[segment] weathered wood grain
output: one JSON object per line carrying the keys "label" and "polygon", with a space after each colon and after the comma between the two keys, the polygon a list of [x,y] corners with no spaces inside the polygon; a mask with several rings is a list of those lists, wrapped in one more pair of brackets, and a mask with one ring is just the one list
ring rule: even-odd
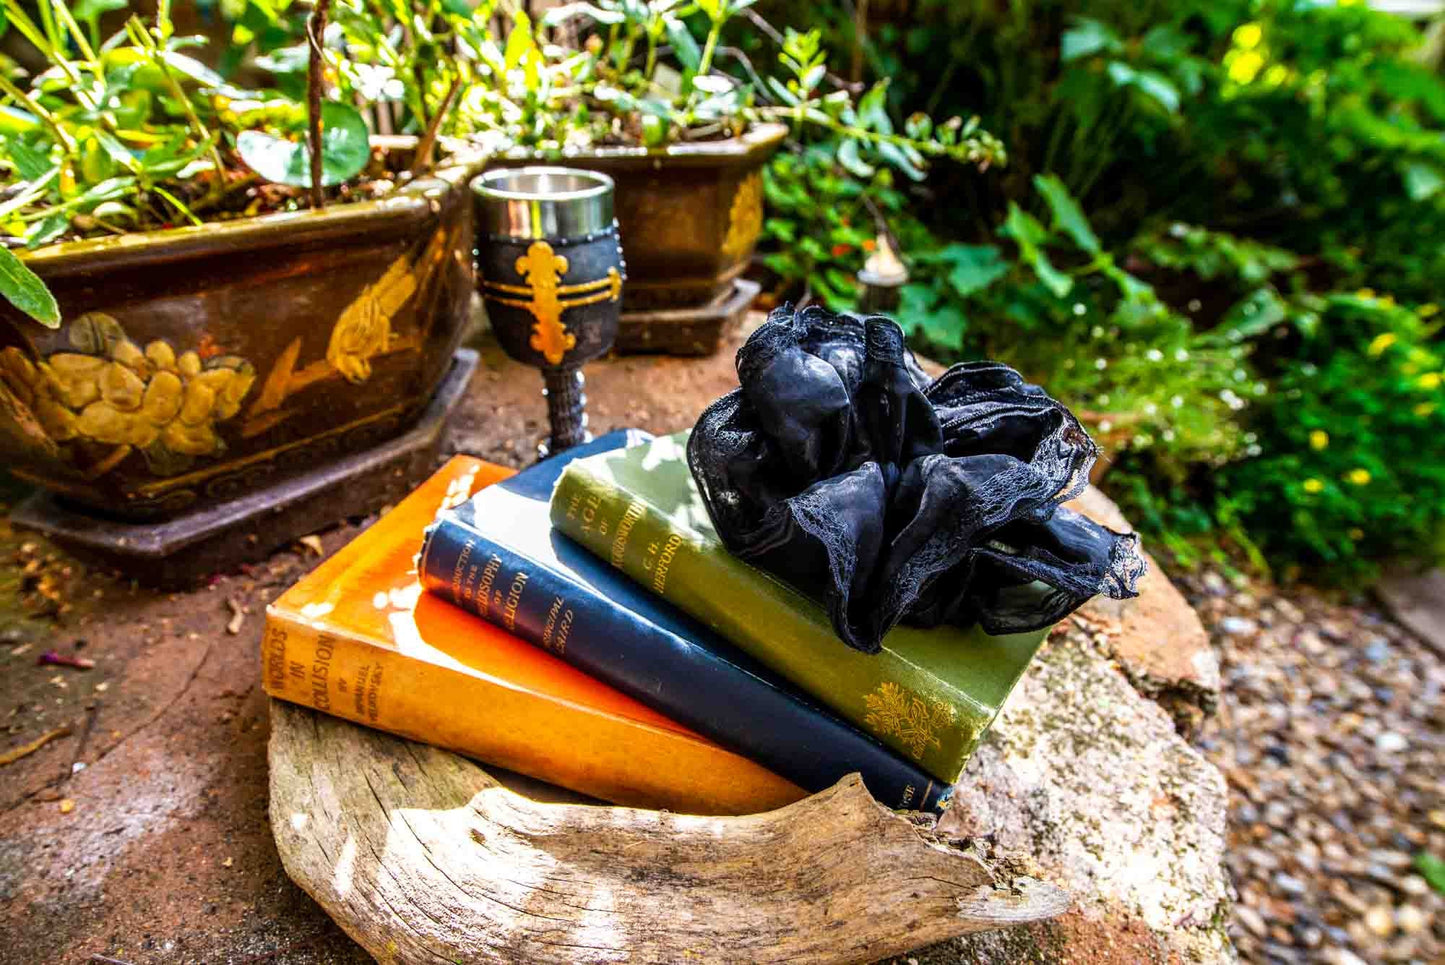
{"label": "weathered wood grain", "polygon": [[353,938],[384,963],[681,961],[866,962],[961,934],[1054,917],[1068,908],[1068,896],[1052,884],[992,871],[979,857],[940,841],[924,818],[899,816],[875,803],[855,775],[796,804],[765,814],[727,818],[689,816],[627,808],[542,803],[507,790],[474,762],[273,700],[270,750],[271,821],[285,869]]}

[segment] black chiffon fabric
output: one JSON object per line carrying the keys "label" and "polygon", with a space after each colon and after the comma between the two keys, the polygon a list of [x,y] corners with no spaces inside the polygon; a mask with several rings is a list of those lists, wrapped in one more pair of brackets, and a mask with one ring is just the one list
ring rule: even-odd
{"label": "black chiffon fabric", "polygon": [[741,386],[706,409],[688,440],[688,462],[726,548],[825,604],[840,639],[857,650],[877,652],[886,633],[898,622],[921,626],[978,624],[994,635],[1050,626],[1097,593],[1131,598],[1144,569],[1136,535],[1115,533],[1060,505],[1083,490],[1098,450],[1072,412],[1004,364],[989,362],[962,363],[930,381],[905,346],[901,329],[886,317],[855,318],[812,307],[797,313],[783,305],[749,338],[736,355]]}

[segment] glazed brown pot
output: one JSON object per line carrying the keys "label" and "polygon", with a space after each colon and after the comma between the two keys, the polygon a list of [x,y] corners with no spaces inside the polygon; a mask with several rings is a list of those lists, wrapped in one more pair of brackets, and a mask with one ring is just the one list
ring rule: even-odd
{"label": "glazed brown pot", "polygon": [[380,201],[331,206],[323,211],[274,214],[215,224],[56,245],[24,257],[57,296],[64,322],[59,330],[44,329],[0,301],[0,466],[102,515],[133,520],[161,519],[249,492],[393,436],[413,423],[444,376],[463,331],[473,286],[471,168],[457,166],[412,183]]}
{"label": "glazed brown pot", "polygon": [[525,153],[496,159],[492,164],[510,166],[543,162],[600,171],[614,178],[616,215],[627,266],[623,303],[625,312],[704,306],[724,296],[748,264],[763,224],[762,167],[784,140],[788,129],[780,123],[756,124],[739,138],[678,144],[658,150],[639,148],[604,148],[560,158]]}

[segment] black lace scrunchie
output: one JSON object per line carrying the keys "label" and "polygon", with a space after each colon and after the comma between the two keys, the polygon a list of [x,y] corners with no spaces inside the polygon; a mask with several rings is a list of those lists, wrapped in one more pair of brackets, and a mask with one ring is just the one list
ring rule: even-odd
{"label": "black lace scrunchie", "polygon": [[825,603],[839,637],[860,651],[877,652],[884,634],[901,620],[919,626],[979,624],[992,635],[1050,626],[1099,592],[1115,598],[1133,597],[1144,568],[1135,534],[1117,534],[1059,505],[1083,490],[1098,449],[1070,411],[1006,365],[991,362],[959,363],[931,382],[905,347],[900,327],[881,315],[861,320],[812,307],[797,313],[786,305],[775,310],[736,354],[741,386],[706,409],[689,439],[687,460],[726,548]]}

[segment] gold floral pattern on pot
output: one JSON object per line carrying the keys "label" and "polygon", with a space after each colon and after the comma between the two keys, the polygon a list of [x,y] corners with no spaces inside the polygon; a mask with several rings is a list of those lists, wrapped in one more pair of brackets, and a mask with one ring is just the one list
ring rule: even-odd
{"label": "gold floral pattern on pot", "polygon": [[750,253],[760,234],[763,226],[763,185],[761,172],[755,171],[742,178],[735,192],[730,209],[728,229],[722,245],[722,252],[731,261],[741,260]]}
{"label": "gold floral pattern on pot", "polygon": [[[0,352],[0,380],[21,405],[27,407],[51,444],[82,443],[113,448],[80,469],[91,479],[110,471],[134,450],[142,451],[152,472],[165,476],[188,469],[196,457],[220,455],[226,448],[215,427],[237,414],[257,375],[252,364],[237,356],[223,355],[203,360],[194,349],[179,354],[166,341],[154,340],[142,348],[128,338],[116,318],[94,311],[69,323],[68,338],[77,351],[56,352],[43,359],[31,359],[20,347],[10,346]],[[68,457],[74,465],[83,460],[73,448]]]}

